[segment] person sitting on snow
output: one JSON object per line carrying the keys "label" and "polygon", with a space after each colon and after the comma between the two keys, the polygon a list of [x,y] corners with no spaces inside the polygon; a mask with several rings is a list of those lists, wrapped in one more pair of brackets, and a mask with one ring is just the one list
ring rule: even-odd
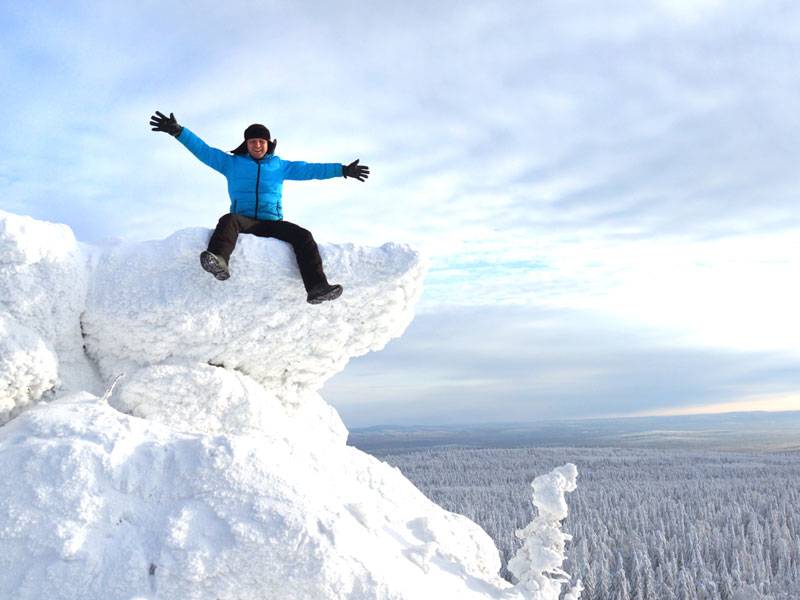
{"label": "person sitting on snow", "polygon": [[227,178],[231,203],[230,212],[220,218],[206,250],[201,253],[200,261],[203,268],[221,281],[230,278],[228,263],[239,233],[247,233],[262,237],[272,237],[291,244],[294,250],[302,279],[307,293],[307,303],[316,304],[339,297],[343,290],[341,285],[329,284],[325,275],[317,245],[309,231],[282,219],[282,185],[284,180],[326,179],[341,176],[365,181],[369,174],[369,168],[356,160],[348,165],[337,163],[312,163],[284,160],[274,154],[277,143],[263,124],[252,124],[244,130],[244,142],[229,153],[209,146],[187,128],[178,124],[172,112],[168,118],[157,110],[149,122],[153,131],[166,132],[173,136],[203,163],[221,173]]}

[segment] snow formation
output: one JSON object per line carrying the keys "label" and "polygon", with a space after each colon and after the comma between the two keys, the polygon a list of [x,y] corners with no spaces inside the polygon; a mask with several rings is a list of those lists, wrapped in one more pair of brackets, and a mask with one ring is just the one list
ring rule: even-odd
{"label": "snow formation", "polygon": [[[243,235],[231,260],[232,279],[221,283],[199,268],[198,256],[211,233],[206,229],[185,229],[162,241],[94,247],[79,244],[67,227],[0,212],[0,527],[0,597],[21,600],[240,599],[518,599],[557,600],[561,579],[548,588],[514,587],[498,577],[499,554],[488,536],[477,525],[430,502],[397,470],[345,444],[347,432],[336,412],[316,391],[353,356],[381,348],[409,324],[427,266],[417,253],[406,245],[388,244],[379,248],[320,246],[328,277],[346,288],[340,300],[316,306],[308,306],[291,249],[278,241]],[[551,486],[556,497],[567,489],[556,481]]]}
{"label": "snow formation", "polygon": [[[531,485],[534,489],[532,501],[539,513],[527,527],[516,532],[516,536],[524,542],[522,546],[508,564],[508,570],[519,580],[519,586],[533,593],[541,593],[548,597],[558,597],[562,586],[570,581],[569,575],[561,568],[565,558],[565,542],[572,538],[561,530],[560,522],[567,517],[568,509],[564,494],[575,490],[577,486],[577,467],[571,463],[555,469],[551,473],[535,478]],[[563,600],[578,600],[582,588],[579,582],[567,592]]]}
{"label": "snow formation", "polygon": [[97,389],[98,383],[84,354],[80,323],[80,316],[85,307],[88,276],[86,258],[70,229],[64,225],[47,223],[0,212],[0,425],[38,400],[51,389]]}

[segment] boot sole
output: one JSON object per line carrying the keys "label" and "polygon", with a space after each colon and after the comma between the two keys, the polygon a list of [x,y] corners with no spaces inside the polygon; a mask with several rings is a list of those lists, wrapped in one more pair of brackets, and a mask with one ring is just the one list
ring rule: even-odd
{"label": "boot sole", "polygon": [[337,298],[342,294],[343,290],[342,285],[334,285],[330,290],[320,295],[313,298],[308,299],[307,302],[311,304],[319,304],[323,302],[333,300]]}
{"label": "boot sole", "polygon": [[222,281],[227,280],[230,276],[228,270],[221,265],[213,254],[207,251],[203,251],[200,256],[200,260],[202,268],[213,275],[217,279]]}

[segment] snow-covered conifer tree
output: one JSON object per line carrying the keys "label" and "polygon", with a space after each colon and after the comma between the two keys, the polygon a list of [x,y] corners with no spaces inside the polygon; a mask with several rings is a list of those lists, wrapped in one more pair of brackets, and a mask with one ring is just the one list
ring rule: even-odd
{"label": "snow-covered conifer tree", "polygon": [[[524,543],[508,564],[508,570],[518,579],[518,587],[533,599],[558,597],[563,585],[569,583],[569,576],[561,567],[566,557],[564,551],[565,542],[572,537],[561,530],[561,521],[567,517],[568,509],[564,493],[574,491],[577,486],[577,467],[572,463],[554,469],[551,473],[537,477],[531,484],[533,488],[533,503],[539,513],[527,527],[515,533]],[[582,587],[579,582],[568,591],[565,599],[575,600],[579,598]]]}

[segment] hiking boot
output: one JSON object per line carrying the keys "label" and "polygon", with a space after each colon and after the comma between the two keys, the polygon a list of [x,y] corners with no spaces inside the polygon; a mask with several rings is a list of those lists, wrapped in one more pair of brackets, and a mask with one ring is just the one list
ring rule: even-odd
{"label": "hiking boot", "polygon": [[226,260],[220,256],[214,254],[206,250],[200,254],[200,260],[202,268],[212,274],[219,280],[227,280],[230,276],[228,269]]}
{"label": "hiking boot", "polygon": [[332,285],[327,283],[321,283],[313,287],[308,293],[307,302],[311,304],[317,304],[338,298],[343,293],[343,286],[336,284]]}

